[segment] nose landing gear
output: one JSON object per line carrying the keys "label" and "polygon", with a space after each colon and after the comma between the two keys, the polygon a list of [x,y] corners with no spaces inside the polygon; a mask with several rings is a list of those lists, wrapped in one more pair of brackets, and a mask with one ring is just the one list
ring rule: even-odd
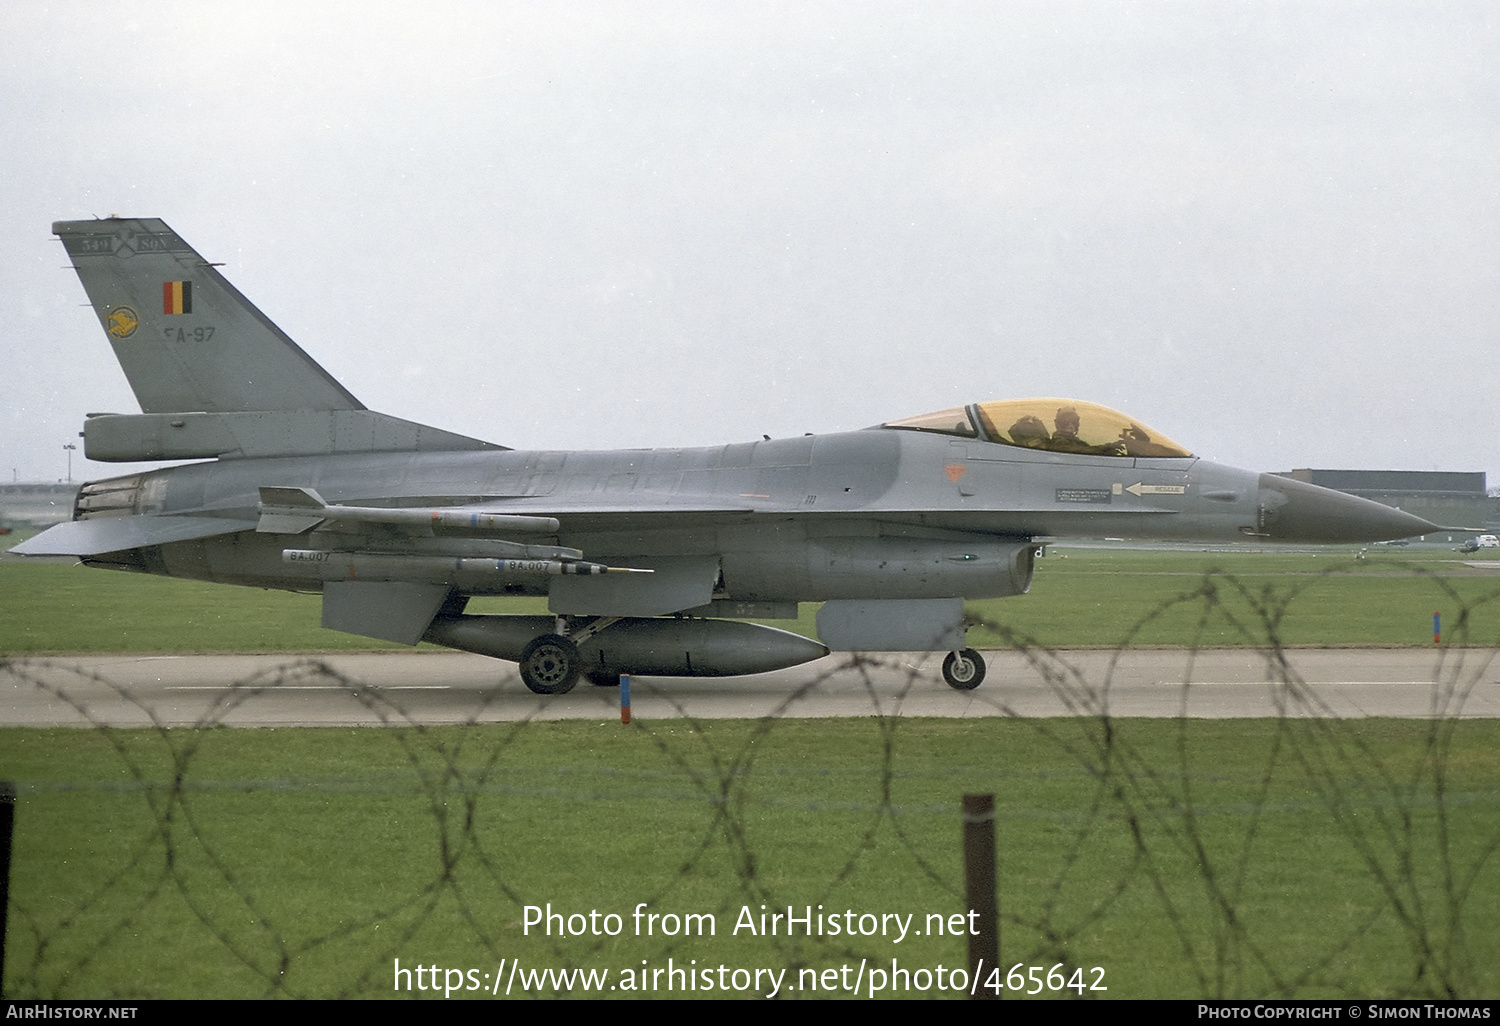
{"label": "nose landing gear", "polygon": [[945,681],[951,688],[964,691],[976,689],[984,679],[986,672],[986,665],[981,655],[973,649],[965,649],[948,653],[942,664],[942,673]]}

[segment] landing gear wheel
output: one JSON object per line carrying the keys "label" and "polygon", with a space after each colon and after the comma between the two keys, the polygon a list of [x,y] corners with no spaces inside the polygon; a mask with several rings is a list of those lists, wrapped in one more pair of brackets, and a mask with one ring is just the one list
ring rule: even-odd
{"label": "landing gear wheel", "polygon": [[565,637],[555,634],[545,634],[534,639],[523,649],[519,663],[521,676],[527,687],[535,693],[543,695],[565,694],[573,688],[579,676],[580,660],[576,646]]}
{"label": "landing gear wheel", "polygon": [[619,687],[619,674],[601,670],[589,670],[584,675],[592,684],[601,687]]}
{"label": "landing gear wheel", "polygon": [[947,684],[957,690],[966,691],[975,689],[983,682],[986,672],[986,665],[981,655],[973,649],[965,649],[960,652],[949,652],[942,663],[942,674]]}

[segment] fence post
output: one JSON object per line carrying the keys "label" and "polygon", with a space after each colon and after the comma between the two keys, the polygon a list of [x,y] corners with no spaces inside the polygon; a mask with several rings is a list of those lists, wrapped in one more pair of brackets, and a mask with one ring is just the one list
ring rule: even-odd
{"label": "fence post", "polygon": [[15,784],[9,781],[0,781],[0,998],[4,998],[4,977],[9,895],[10,871],[16,790]]}
{"label": "fence post", "polygon": [[962,800],[964,831],[964,852],[967,906],[971,914],[977,914],[977,930],[971,930],[969,938],[968,963],[972,997],[977,1000],[998,999],[1000,988],[985,988],[981,973],[994,973],[997,980],[1004,977],[998,970],[999,936],[1000,932],[996,882],[994,794],[965,794]]}

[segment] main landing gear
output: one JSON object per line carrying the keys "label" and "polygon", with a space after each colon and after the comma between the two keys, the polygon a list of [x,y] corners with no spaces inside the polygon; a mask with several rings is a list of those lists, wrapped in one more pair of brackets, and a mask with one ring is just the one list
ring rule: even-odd
{"label": "main landing gear", "polygon": [[[538,636],[528,643],[522,651],[519,664],[522,680],[532,692],[542,695],[566,694],[573,689],[583,671],[578,645],[616,622],[619,617],[605,616],[595,618],[581,629],[573,630],[570,618],[559,616],[556,622],[557,632]],[[589,679],[596,684],[606,684],[597,673],[589,673]]]}
{"label": "main landing gear", "polygon": [[579,678],[580,658],[576,644],[560,634],[545,634],[535,638],[523,649],[519,663],[521,677],[529,689],[539,695],[556,695],[570,692]]}
{"label": "main landing gear", "polygon": [[942,672],[945,682],[951,687],[957,690],[967,691],[977,688],[985,678],[986,665],[981,655],[973,649],[965,649],[961,651],[951,652],[945,657],[942,666]]}

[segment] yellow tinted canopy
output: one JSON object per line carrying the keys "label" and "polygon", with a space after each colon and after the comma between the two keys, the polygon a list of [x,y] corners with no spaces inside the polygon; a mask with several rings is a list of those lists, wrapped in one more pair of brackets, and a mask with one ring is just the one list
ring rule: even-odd
{"label": "yellow tinted canopy", "polygon": [[1120,412],[1095,403],[1061,398],[1035,398],[980,403],[885,423],[883,427],[936,432],[983,439],[1004,444],[1058,452],[1127,457],[1191,457],[1191,453],[1164,436]]}

